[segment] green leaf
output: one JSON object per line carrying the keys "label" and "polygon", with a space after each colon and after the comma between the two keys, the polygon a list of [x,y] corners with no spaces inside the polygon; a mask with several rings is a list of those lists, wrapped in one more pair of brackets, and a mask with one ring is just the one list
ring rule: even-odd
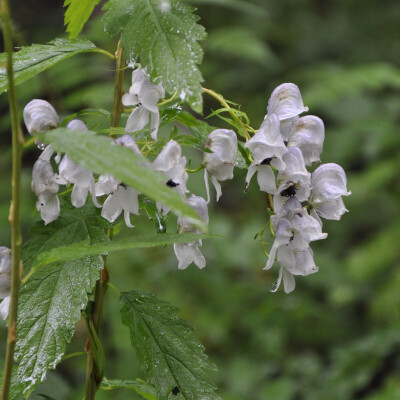
{"label": "green leaf", "polygon": [[[15,84],[17,85],[31,78],[53,66],[59,62],[80,53],[87,52],[96,51],[96,46],[88,40],[77,40],[79,39],[70,40],[59,38],[44,45],[38,44],[34,44],[30,46],[24,47],[13,55],[14,72]],[[6,67],[7,57],[6,53],[0,53],[0,93],[4,92],[8,87],[7,74]]]}
{"label": "green leaf", "polygon": [[145,248],[169,245],[175,243],[189,243],[198,240],[213,238],[218,238],[218,235],[189,233],[173,234],[165,234],[167,233],[150,236],[137,236],[127,237],[120,239],[115,239],[110,242],[104,243],[91,243],[87,240],[81,241],[68,245],[51,248],[51,250],[40,252],[37,256],[32,265],[32,270],[36,271],[51,263],[58,261],[69,261],[91,255],[106,254],[112,251],[117,251],[136,248]]}
{"label": "green leaf", "polygon": [[76,38],[83,28],[84,25],[90,17],[95,7],[101,0],[65,0],[64,7],[69,6],[65,13],[64,21],[64,25],[67,25],[67,32],[69,32],[69,38]]}
{"label": "green leaf", "polygon": [[215,392],[215,385],[207,374],[211,370],[215,370],[215,366],[210,362],[204,352],[204,348],[195,338],[192,333],[192,329],[189,324],[177,316],[178,309],[163,301],[158,299],[152,294],[142,294],[135,291],[124,293],[120,296],[122,323],[130,329],[131,341],[148,382],[157,389],[157,399],[162,400],[181,399],[202,399],[215,400],[220,398]]}
{"label": "green leaf", "polygon": [[158,210],[155,202],[146,196],[140,194],[139,199],[139,203],[140,209],[143,209],[146,213],[150,220],[154,223],[157,233],[166,233],[167,229],[167,223],[168,215],[163,215],[163,213]]}
{"label": "green leaf", "polygon": [[46,400],[55,400],[54,398],[49,396],[45,394],[38,394],[38,396],[40,396],[42,398]]}
{"label": "green leaf", "polygon": [[[71,339],[75,330],[75,326],[81,317],[81,312],[86,306],[88,299],[88,293],[92,292],[96,281],[103,266],[102,258],[98,256],[88,256],[80,258],[77,257],[74,261],[64,261],[56,262],[37,272],[35,276],[20,288],[17,325],[18,339],[16,345],[15,358],[18,364],[13,385],[25,394],[29,394],[45,377],[48,370],[55,367],[60,362],[65,350],[66,345]],[[103,230],[111,225],[100,216],[100,211],[89,202],[81,208],[75,208],[66,201],[62,201],[62,213],[57,220],[47,226],[40,222],[31,231],[32,237],[23,247],[22,258],[25,271],[29,271],[40,253],[64,245],[86,240],[93,244],[100,243],[105,243],[108,239]]]}
{"label": "green leaf", "polygon": [[122,388],[130,389],[134,390],[146,400],[157,400],[155,391],[154,387],[148,384],[144,381],[140,379],[132,380],[111,380],[103,379],[103,380],[100,386],[100,390],[110,390]]}
{"label": "green leaf", "polygon": [[64,128],[59,128],[51,131],[40,137],[46,142],[51,144],[56,151],[68,153],[71,159],[92,171],[99,174],[111,173],[117,179],[132,187],[138,191],[163,204],[169,207],[179,215],[183,215],[192,220],[195,225],[204,230],[206,229],[204,222],[200,219],[195,211],[186,203],[184,198],[162,183],[165,177],[143,165],[143,159],[136,155],[130,150],[121,146],[116,146],[113,141],[109,138],[97,135],[93,132],[89,131],[74,131]]}
{"label": "green leaf", "polygon": [[153,79],[159,78],[168,93],[172,94],[176,91],[181,99],[187,101],[194,110],[200,113],[202,112],[202,89],[200,83],[204,80],[197,66],[202,60],[203,52],[197,41],[205,39],[206,35],[203,27],[197,23],[199,18],[193,13],[194,9],[178,0],[163,1],[159,0],[109,0],[104,7],[106,13],[104,17],[105,29],[110,35],[115,36],[122,30],[121,40],[127,56],[135,59],[139,56],[141,65],[146,66]]}

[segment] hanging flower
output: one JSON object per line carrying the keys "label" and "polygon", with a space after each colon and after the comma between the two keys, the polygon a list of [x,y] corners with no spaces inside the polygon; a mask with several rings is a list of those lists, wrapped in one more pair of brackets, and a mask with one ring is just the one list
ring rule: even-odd
{"label": "hanging flower", "polygon": [[[128,187],[121,182],[117,180],[109,174],[105,174],[100,176],[97,183],[95,185],[95,192],[96,196],[109,195],[103,205],[101,216],[112,223],[117,219],[122,212],[124,212],[124,219],[127,226],[133,229],[130,219],[130,214],[139,215],[139,206],[138,197],[139,193],[135,189]],[[142,155],[135,141],[130,135],[126,134],[119,138],[114,142],[118,145],[121,145],[130,149],[137,155]]]}
{"label": "hanging flower", "polygon": [[233,178],[233,170],[236,163],[237,153],[237,136],[233,130],[223,129],[218,129],[213,131],[208,135],[205,148],[211,149],[212,153],[205,152],[203,158],[203,163],[205,167],[205,173],[204,177],[207,191],[207,203],[210,199],[208,181],[208,174],[210,174],[211,181],[213,184],[217,193],[217,202],[222,194],[221,187],[218,181],[228,180]]}
{"label": "hanging flower", "polygon": [[[27,128],[29,134],[33,135],[37,133],[43,133],[51,129],[57,128],[59,125],[59,118],[57,113],[51,104],[46,101],[38,99],[34,99],[27,104],[24,109],[23,114],[24,121]],[[47,146],[43,143],[38,141],[36,143],[39,148],[43,150]]]}
{"label": "hanging flower", "polygon": [[60,203],[57,195],[59,188],[57,181],[57,177],[53,170],[50,161],[51,155],[54,153],[49,145],[42,153],[38,160],[35,163],[33,167],[31,188],[38,198],[36,206],[41,215],[41,217],[45,223],[45,225],[57,219],[60,212]]}
{"label": "hanging flower", "polygon": [[308,200],[310,193],[310,180],[311,174],[306,170],[303,156],[301,150],[296,147],[291,147],[283,154],[282,159],[286,166],[284,170],[279,172],[277,176],[277,182],[278,186],[277,193],[274,197],[274,206],[275,212],[279,213],[281,210],[283,205],[288,198],[296,196],[300,202]]}
{"label": "hanging flower", "polygon": [[293,125],[288,143],[288,148],[293,147],[298,147],[302,151],[305,163],[305,165],[310,166],[320,161],[320,155],[322,151],[325,135],[325,130],[323,121],[317,117],[312,115],[308,115],[298,119]]}
{"label": "hanging flower", "polygon": [[3,300],[0,305],[0,317],[5,320],[7,317],[9,312],[10,298],[11,264],[12,266],[11,250],[5,247],[0,247],[0,299],[4,299]]}
{"label": "hanging flower", "polygon": [[268,261],[264,269],[268,270],[272,267],[276,256],[280,265],[280,269],[278,281],[272,291],[276,291],[279,287],[282,280],[284,284],[284,289],[287,294],[293,291],[295,286],[294,275],[301,275],[305,276],[318,271],[313,259],[313,252],[309,245],[310,241],[325,239],[328,234],[322,233],[320,224],[312,217],[308,215],[307,211],[296,198],[292,198],[287,201],[281,214],[270,219],[275,233],[275,240],[270,252]]}
{"label": "hanging flower", "polygon": [[[59,165],[59,175],[57,178],[58,184],[65,184],[70,183],[74,185],[71,195],[71,203],[77,208],[81,207],[85,204],[89,192],[91,193],[93,202],[97,208],[102,206],[97,201],[95,190],[95,185],[93,173],[82,166],[74,162],[68,155],[65,155]],[[66,127],[72,130],[84,131],[88,131],[87,125],[79,120],[71,120]]]}
{"label": "hanging flower", "polygon": [[272,114],[277,114],[281,123],[281,133],[284,140],[287,141],[293,124],[298,120],[300,114],[308,110],[308,107],[304,106],[299,88],[294,83],[285,83],[278,86],[272,93],[267,106],[267,115]]}
{"label": "hanging flower", "polygon": [[[185,269],[193,262],[200,270],[206,266],[206,260],[199,249],[202,245],[202,240],[197,240],[190,243],[174,244],[174,250],[179,263],[178,266],[179,269]],[[193,195],[187,199],[187,203],[195,210],[203,221],[208,225],[209,221],[207,203],[202,197]],[[178,233],[200,233],[200,231],[187,219],[183,217],[178,217]]]}
{"label": "hanging flower", "polygon": [[279,172],[285,168],[285,164],[282,159],[283,155],[287,150],[281,137],[279,125],[279,117],[275,114],[271,114],[266,117],[258,131],[245,145],[251,152],[254,160],[249,167],[246,179],[246,191],[254,174],[258,171],[257,178],[260,190],[273,194],[276,193],[275,175],[271,167],[272,164]]}
{"label": "hanging flower", "polygon": [[[165,176],[164,183],[178,193],[183,196],[188,192],[186,185],[188,178],[188,174],[186,171],[186,158],[180,154],[182,154],[180,145],[175,140],[170,140],[159,154],[151,165],[151,168],[161,173]],[[157,202],[157,209],[166,215],[171,209]]]}
{"label": "hanging flower", "polygon": [[347,179],[343,168],[334,163],[329,163],[327,164],[323,164],[314,171],[311,176],[311,193],[309,203],[311,206],[311,215],[322,224],[322,222],[319,217],[320,216],[326,219],[336,220],[340,220],[342,215],[348,211],[343,203],[342,196],[348,196],[352,193],[347,190]]}
{"label": "hanging flower", "polygon": [[150,78],[144,69],[139,68],[133,71],[132,76],[132,84],[129,90],[129,93],[124,94],[122,98],[122,102],[124,106],[133,106],[141,104],[133,110],[127,121],[125,129],[126,132],[134,132],[142,130],[148,124],[150,118],[150,130],[152,138],[156,141],[159,125],[159,116],[158,101],[165,97],[165,92],[161,82],[157,85],[151,82]]}

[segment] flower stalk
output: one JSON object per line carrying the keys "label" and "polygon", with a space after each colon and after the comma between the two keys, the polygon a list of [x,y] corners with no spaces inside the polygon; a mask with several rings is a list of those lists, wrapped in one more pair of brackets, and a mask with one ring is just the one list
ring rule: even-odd
{"label": "flower stalk", "polygon": [[7,54],[8,97],[11,116],[12,138],[12,197],[10,209],[9,220],[11,227],[12,270],[11,275],[10,291],[11,299],[9,314],[6,356],[5,362],[1,395],[1,400],[8,400],[11,380],[11,376],[14,362],[14,353],[17,336],[16,324],[17,318],[18,293],[19,289],[22,266],[20,259],[21,236],[20,217],[20,181],[21,159],[21,149],[23,141],[20,125],[13,69],[13,46],[9,4],[8,0],[1,0],[0,5],[0,10],[2,21],[4,47]]}

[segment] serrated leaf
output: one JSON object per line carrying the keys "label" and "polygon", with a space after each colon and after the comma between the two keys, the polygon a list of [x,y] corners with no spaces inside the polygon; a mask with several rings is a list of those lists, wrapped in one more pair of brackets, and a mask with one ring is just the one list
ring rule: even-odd
{"label": "serrated leaf", "polygon": [[[13,55],[14,74],[15,84],[17,85],[31,78],[53,66],[59,62],[80,53],[95,51],[96,47],[93,43],[88,40],[81,40],[76,39],[72,40],[58,38],[46,44],[34,44],[30,46],[23,47]],[[8,87],[7,74],[6,67],[7,57],[6,53],[0,53],[0,93],[4,92]]]}
{"label": "serrated leaf", "polygon": [[144,381],[140,379],[132,380],[111,380],[103,379],[103,380],[100,386],[100,390],[110,390],[123,388],[130,389],[134,390],[146,400],[157,400],[155,391],[154,387],[148,384]]}
{"label": "serrated leaf", "polygon": [[177,92],[181,99],[187,101],[194,110],[201,113],[202,109],[202,92],[201,83],[203,79],[197,65],[202,61],[203,52],[197,41],[204,40],[206,35],[203,27],[197,23],[199,18],[193,13],[194,9],[178,0],[109,0],[104,7],[106,13],[104,17],[105,29],[112,37],[122,31],[121,41],[128,58],[140,59],[140,63],[147,68],[153,79],[158,78],[170,94]]}
{"label": "serrated leaf", "polygon": [[65,0],[64,7],[69,6],[65,13],[64,20],[64,25],[67,25],[67,32],[69,32],[69,38],[76,38],[83,28],[84,25],[90,17],[95,7],[101,0]]}
{"label": "serrated leaf", "polygon": [[51,131],[40,137],[47,143],[51,144],[56,151],[68,153],[71,159],[92,171],[99,174],[111,173],[117,179],[132,187],[138,191],[163,204],[169,207],[179,215],[183,215],[191,220],[201,229],[206,230],[204,223],[198,216],[196,212],[186,203],[184,198],[162,183],[165,177],[143,165],[143,159],[136,155],[130,150],[121,146],[116,146],[114,142],[109,138],[98,135],[90,131],[74,131],[64,128],[59,128]]}
{"label": "serrated leaf", "polygon": [[[16,345],[15,356],[18,366],[14,378],[14,383],[21,392],[30,393],[45,377],[48,370],[55,367],[60,361],[65,351],[66,344],[71,340],[77,323],[81,317],[81,310],[85,308],[88,300],[88,295],[93,289],[103,265],[101,256],[88,256],[70,261],[64,261],[56,262],[37,272],[34,277],[20,288],[17,325],[18,339]],[[75,208],[63,200],[61,214],[57,220],[45,227],[42,221],[34,227],[31,232],[33,236],[23,247],[22,257],[24,268],[27,272],[33,267],[33,263],[41,252],[67,244],[86,240],[93,244],[100,243],[105,243],[108,239],[103,230],[111,225],[100,216],[100,211],[89,202],[81,208]]]}
{"label": "serrated leaf", "polygon": [[155,387],[157,391],[157,399],[162,400],[181,399],[194,400],[216,400],[221,398],[215,393],[215,386],[207,373],[211,370],[215,370],[215,366],[210,362],[204,352],[204,348],[195,338],[192,333],[192,329],[189,324],[177,316],[178,309],[150,294],[142,294],[135,291],[123,293],[120,298],[122,321],[130,330],[131,341],[146,377],[146,381]]}
{"label": "serrated leaf", "polygon": [[167,223],[168,215],[165,215],[157,209],[156,203],[152,200],[146,196],[140,194],[139,199],[139,207],[145,211],[150,220],[154,223],[157,233],[166,233],[167,229]]}

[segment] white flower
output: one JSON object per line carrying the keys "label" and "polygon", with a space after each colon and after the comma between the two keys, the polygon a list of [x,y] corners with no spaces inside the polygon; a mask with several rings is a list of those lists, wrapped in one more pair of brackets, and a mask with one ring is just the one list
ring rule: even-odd
{"label": "white flower", "polygon": [[[177,142],[173,140],[170,140],[156,158],[151,165],[151,168],[161,173],[165,176],[164,183],[178,193],[183,196],[188,192],[186,185],[188,178],[188,174],[186,171],[186,158],[181,155],[181,148]],[[165,214],[171,209],[157,202],[157,209]]]}
{"label": "white flower", "polygon": [[282,280],[284,284],[284,289],[287,294],[293,291],[295,286],[294,275],[301,275],[305,276],[317,272],[318,269],[314,263],[312,250],[308,244],[312,241],[324,239],[328,236],[322,232],[321,227],[317,221],[307,213],[306,209],[301,207],[300,203],[297,199],[293,198],[288,200],[281,215],[276,217],[271,220],[275,233],[275,240],[270,252],[268,261],[264,269],[268,270],[272,267],[276,256],[280,265],[279,277],[275,287],[270,291],[276,291],[279,287]]}
{"label": "white flower", "polygon": [[35,163],[33,168],[31,188],[38,198],[36,206],[41,215],[41,217],[45,223],[45,225],[57,219],[60,212],[60,205],[57,193],[59,189],[59,185],[57,183],[57,178],[49,161],[47,159],[51,149],[49,145],[43,153],[44,159],[40,157]]}
{"label": "white flower", "polygon": [[[179,263],[177,268],[182,269],[187,268],[192,262],[201,269],[206,266],[206,261],[199,248],[202,244],[202,240],[196,240],[195,242],[179,244],[174,244],[174,250]],[[208,225],[209,221],[207,203],[202,197],[193,195],[187,199],[187,203],[195,210],[203,221]],[[183,217],[178,217],[178,233],[200,233],[200,231],[187,219]]]}
{"label": "white flower", "polygon": [[285,199],[296,196],[299,201],[303,201],[308,200],[310,193],[310,182],[311,174],[306,170],[303,156],[301,150],[296,147],[290,147],[283,156],[282,159],[286,166],[284,170],[278,172],[277,179],[278,186],[277,193],[274,197],[274,206],[275,212],[279,213],[281,210]]}
{"label": "white flower", "polygon": [[301,149],[304,158],[305,164],[309,166],[320,161],[320,156],[322,149],[325,136],[325,130],[323,121],[317,117],[312,115],[308,115],[298,119],[296,123],[293,125],[288,143],[288,147],[297,147]]}
{"label": "white flower", "polygon": [[304,106],[299,88],[294,83],[284,83],[277,87],[272,93],[268,103],[267,111],[267,115],[272,114],[277,114],[281,123],[281,133],[284,140],[288,140],[290,131],[293,124],[298,119],[298,115],[308,110],[308,107]]}
{"label": "white flower", "polygon": [[132,76],[132,84],[129,90],[129,93],[124,94],[122,98],[122,102],[124,106],[132,106],[141,104],[133,110],[128,119],[125,129],[126,132],[133,132],[142,130],[148,123],[150,118],[150,130],[152,138],[156,141],[159,124],[159,110],[157,104],[159,100],[165,96],[165,92],[161,83],[156,85],[150,81],[150,79],[145,70],[139,68],[133,71]]}
{"label": "white flower", "polygon": [[[33,135],[37,133],[43,133],[51,129],[57,128],[59,125],[59,118],[57,113],[51,104],[46,101],[38,99],[34,99],[27,104],[24,109],[23,114],[24,121],[27,128],[29,134]],[[45,144],[39,141],[35,141],[38,147],[43,150],[46,146]]]}
{"label": "white flower", "polygon": [[203,163],[205,167],[205,181],[207,192],[207,201],[210,201],[208,182],[208,173],[210,174],[211,180],[217,192],[217,202],[222,194],[221,187],[218,181],[228,180],[233,178],[233,170],[236,163],[237,153],[237,136],[233,130],[223,129],[218,129],[213,131],[207,136],[206,147],[210,149],[212,153],[205,152],[203,158]]}
{"label": "white flower", "polygon": [[311,193],[309,201],[312,208],[311,211],[311,215],[321,223],[320,216],[326,219],[339,220],[344,213],[348,211],[345,207],[341,196],[348,196],[352,193],[347,190],[347,180],[343,168],[336,164],[332,163],[323,164],[314,171],[311,176]]}
{"label": "white flower", "polygon": [[254,174],[258,170],[257,179],[261,190],[270,193],[276,193],[275,175],[270,165],[274,166],[278,171],[285,169],[285,164],[282,159],[283,154],[287,151],[281,136],[279,126],[279,117],[275,114],[271,114],[266,117],[258,131],[245,145],[251,152],[254,160],[249,167],[246,179],[246,191]]}
{"label": "white flower", "polygon": [[4,299],[0,305],[0,317],[5,320],[7,317],[9,312],[10,298],[10,292],[11,270],[11,266],[12,262],[11,255],[11,250],[5,247],[0,247],[0,299]]}
{"label": "white flower", "polygon": [[[91,193],[93,202],[97,207],[101,207],[96,198],[95,191],[95,185],[93,173],[82,166],[76,163],[67,155],[65,155],[59,165],[59,170],[58,183],[63,184],[70,183],[74,185],[71,195],[71,202],[76,208],[82,207],[85,203],[89,192]],[[88,129],[86,125],[80,120],[73,120],[68,123],[67,128],[74,130],[87,131]]]}
{"label": "white flower", "polygon": [[[124,212],[124,219],[127,226],[133,229],[130,219],[130,214],[139,215],[139,211],[138,192],[132,188],[126,186],[122,183],[114,178],[111,174],[100,175],[97,183],[95,185],[95,194],[98,196],[109,195],[103,205],[101,216],[112,223],[117,219],[122,212]],[[118,145],[121,145],[128,148],[138,155],[142,155],[135,141],[130,135],[126,134],[119,138],[114,142]]]}

